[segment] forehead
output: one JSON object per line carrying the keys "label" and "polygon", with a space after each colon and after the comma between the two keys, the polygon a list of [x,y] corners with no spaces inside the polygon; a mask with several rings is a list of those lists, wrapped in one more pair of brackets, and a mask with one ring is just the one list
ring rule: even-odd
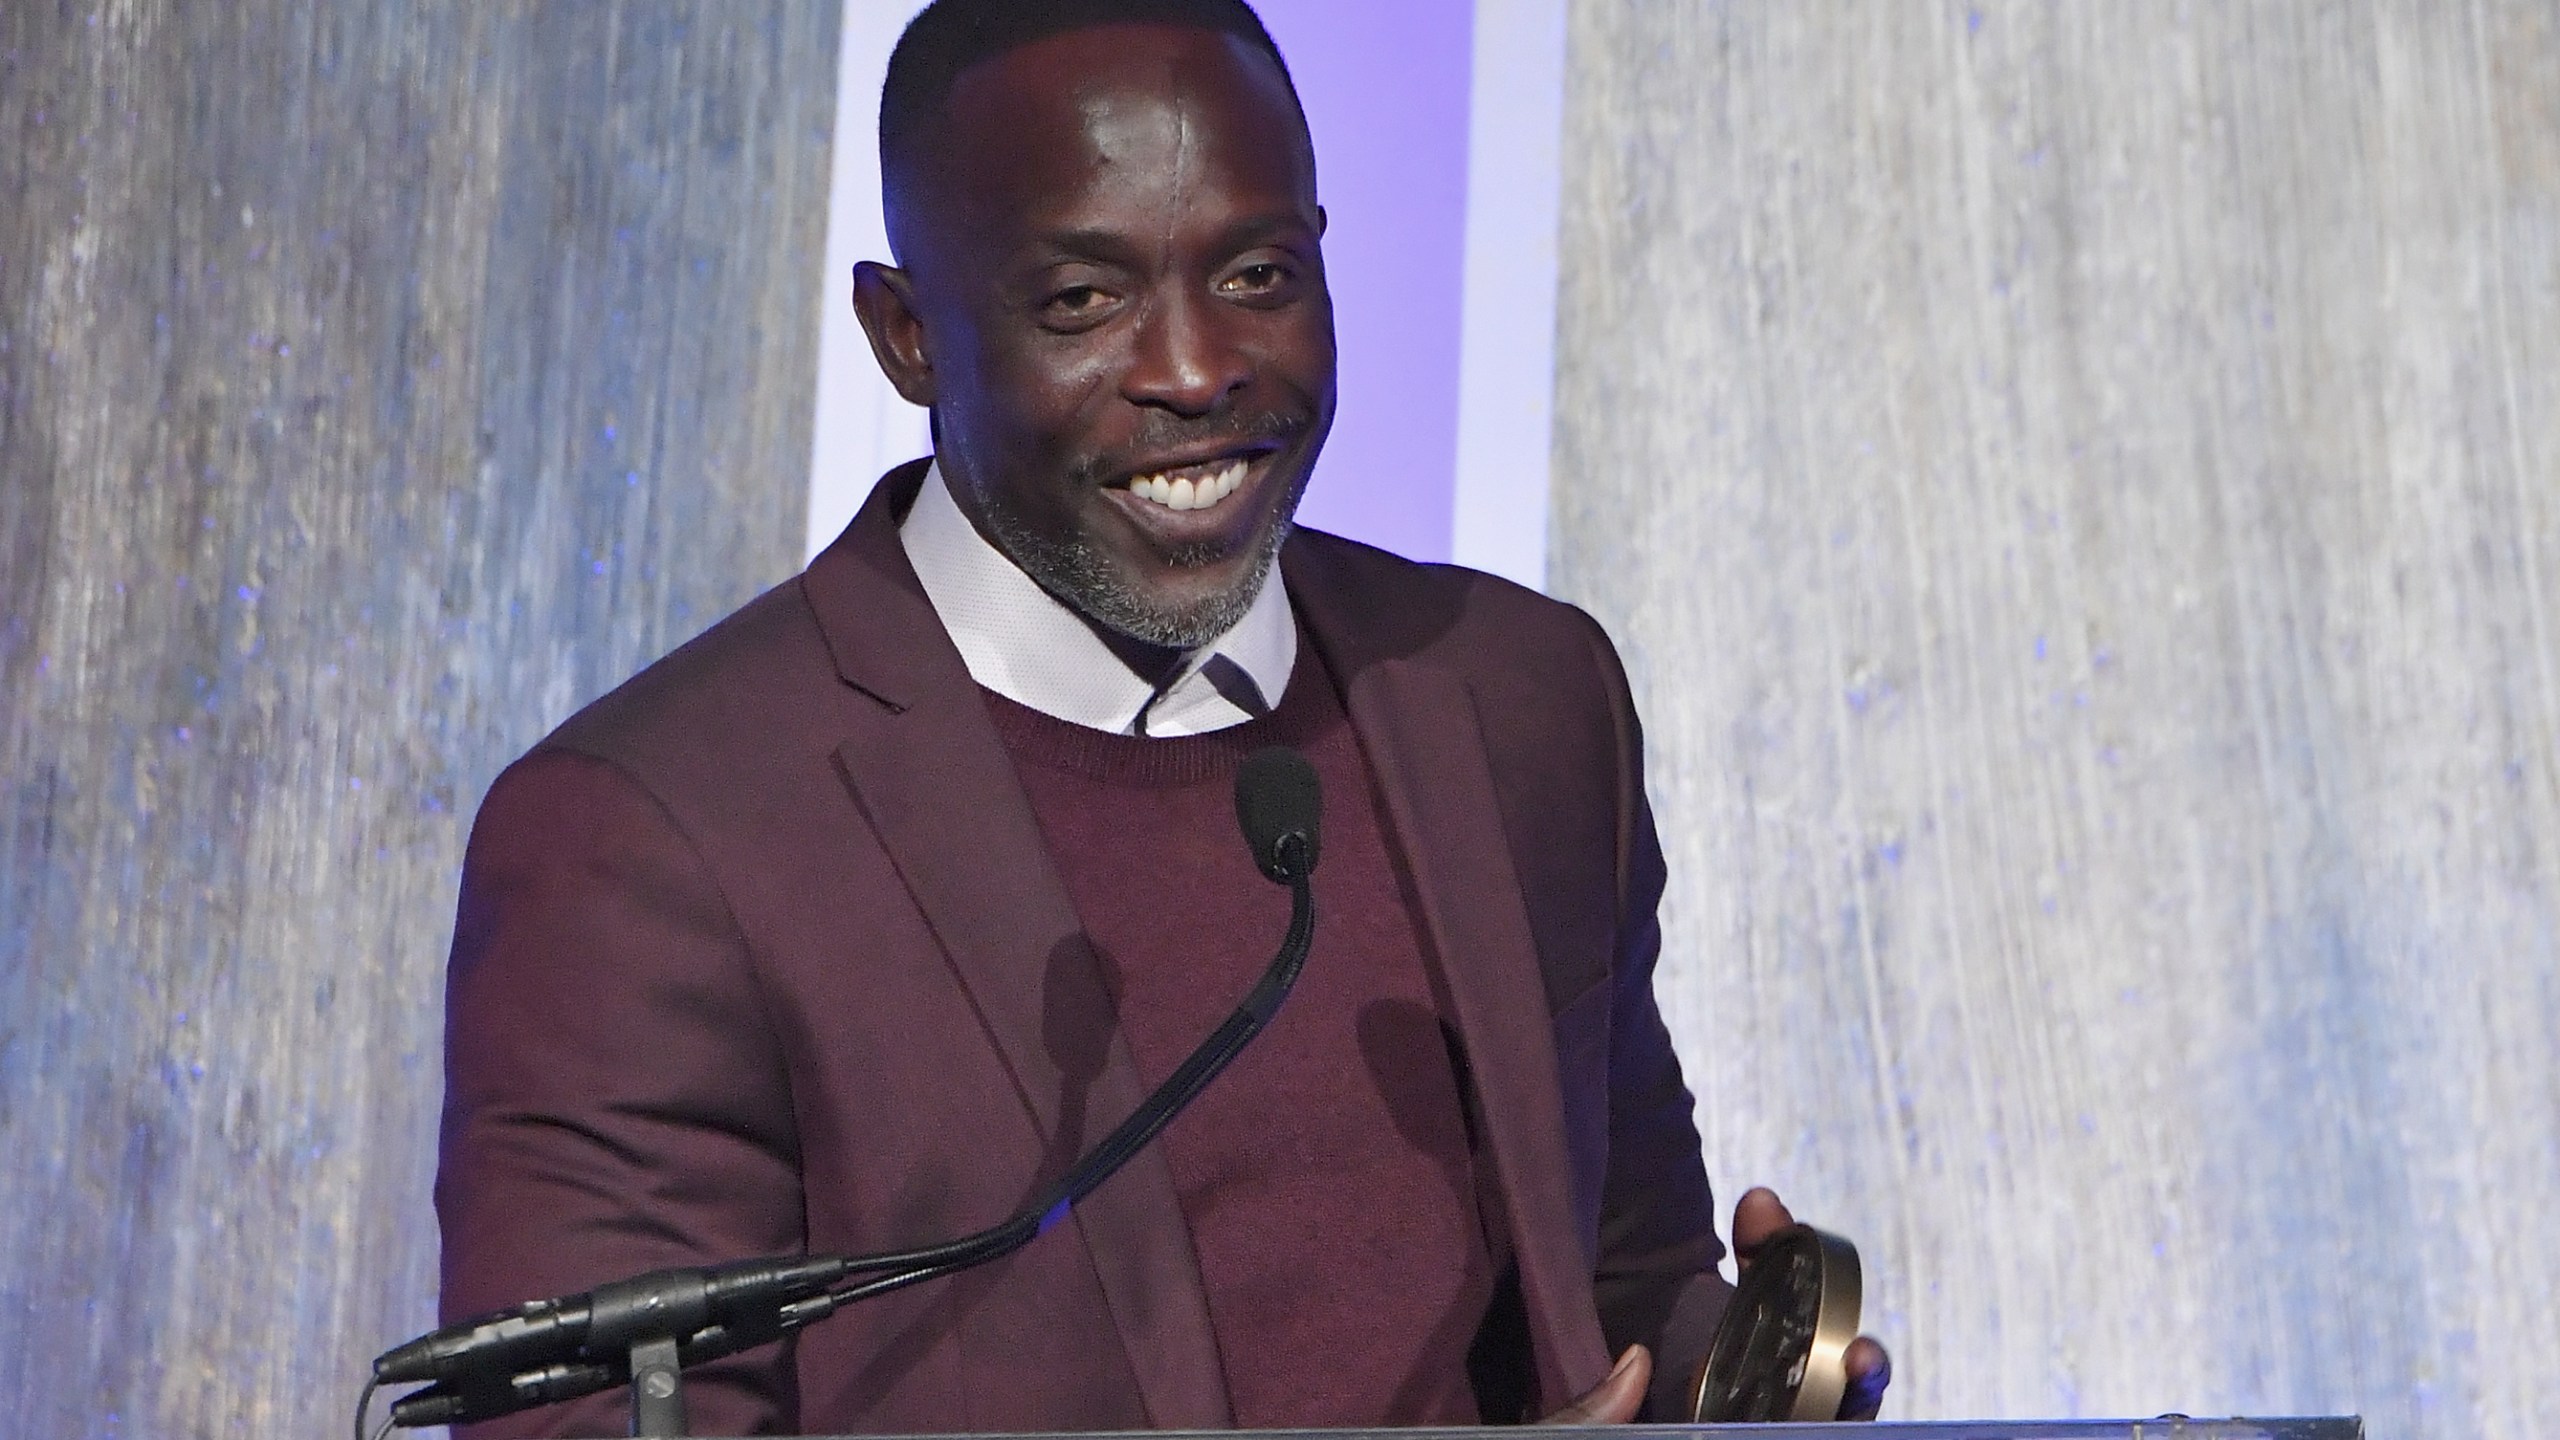
{"label": "forehead", "polygon": [[1028,43],[969,68],[956,79],[948,99],[932,184],[972,227],[1010,228],[1121,200],[1158,205],[1211,190],[1228,199],[1314,207],[1312,150],[1294,100],[1277,65],[1246,41],[1207,29],[1159,25],[1112,25],[1076,30]]}

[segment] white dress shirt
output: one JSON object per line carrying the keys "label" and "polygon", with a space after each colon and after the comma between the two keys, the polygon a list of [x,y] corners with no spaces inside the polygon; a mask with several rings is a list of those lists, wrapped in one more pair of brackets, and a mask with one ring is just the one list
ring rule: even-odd
{"label": "white dress shirt", "polygon": [[1215,731],[1246,721],[1276,706],[1293,669],[1297,652],[1296,626],[1276,567],[1241,620],[1221,636],[1186,655],[1161,687],[1130,666],[1083,619],[1046,591],[978,533],[954,498],[936,463],[928,473],[901,530],[902,545],[931,602],[977,684],[1017,703],[1076,725],[1113,733],[1171,737]]}

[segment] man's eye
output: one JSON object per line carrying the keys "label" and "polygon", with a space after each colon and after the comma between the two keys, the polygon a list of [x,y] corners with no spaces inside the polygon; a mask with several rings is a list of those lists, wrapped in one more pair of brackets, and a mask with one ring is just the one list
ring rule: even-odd
{"label": "man's eye", "polygon": [[1112,298],[1108,293],[1096,287],[1080,285],[1064,288],[1050,295],[1043,303],[1043,311],[1053,320],[1071,322],[1094,318],[1107,310]]}
{"label": "man's eye", "polygon": [[1234,296],[1249,297],[1272,295],[1284,289],[1291,277],[1287,267],[1267,262],[1244,267],[1222,281],[1220,287],[1223,292]]}

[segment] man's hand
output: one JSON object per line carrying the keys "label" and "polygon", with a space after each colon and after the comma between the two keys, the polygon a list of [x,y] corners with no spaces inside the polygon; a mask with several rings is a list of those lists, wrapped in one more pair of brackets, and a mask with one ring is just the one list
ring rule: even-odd
{"label": "man's hand", "polygon": [[[1631,1423],[1635,1418],[1646,1395],[1652,1369],[1650,1353],[1641,1344],[1629,1346],[1603,1381],[1570,1404],[1544,1418],[1540,1424],[1564,1426]],[[1860,1335],[1846,1349],[1842,1360],[1847,1380],[1837,1420],[1875,1420],[1891,1377],[1890,1356],[1873,1336]],[[1779,1197],[1766,1187],[1754,1187],[1736,1205],[1733,1232],[1738,1265],[1747,1268],[1768,1238],[1796,1222]]]}
{"label": "man's hand", "polygon": [[[1847,1381],[1837,1419],[1843,1420],[1875,1420],[1892,1373],[1888,1354],[1875,1338],[1861,1334],[1845,1350],[1843,1360]],[[1734,1247],[1739,1266],[1748,1268],[1762,1245],[1777,1232],[1794,1223],[1792,1215],[1775,1193],[1764,1187],[1754,1187],[1737,1202],[1733,1227]],[[1608,1391],[1619,1377],[1614,1374],[1576,1406]]]}
{"label": "man's hand", "polygon": [[1539,1424],[1559,1426],[1620,1424],[1633,1422],[1644,1400],[1651,1378],[1651,1355],[1644,1345],[1630,1345],[1619,1357],[1611,1373],[1599,1384],[1568,1405],[1542,1419]]}

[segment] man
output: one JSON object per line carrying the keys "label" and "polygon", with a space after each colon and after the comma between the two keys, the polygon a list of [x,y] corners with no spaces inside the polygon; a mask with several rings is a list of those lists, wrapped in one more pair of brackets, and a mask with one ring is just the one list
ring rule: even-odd
{"label": "man", "polygon": [[[492,788],[467,860],[450,991],[444,1309],[457,1316],[657,1267],[777,1253],[884,1251],[956,1237],[1012,1214],[1125,1115],[1240,998],[1281,934],[1287,898],[1255,875],[1225,805],[1240,756],[1275,741],[1301,749],[1325,781],[1318,942],[1302,981],[1265,1036],[1153,1147],[1031,1246],[997,1265],[883,1298],[693,1379],[698,1430],[986,1430],[1443,1423],[1670,1413],[1726,1296],[1688,1099],[1649,991],[1661,875],[1625,683],[1604,637],[1579,613],[1482,575],[1410,563],[1288,525],[1333,415],[1334,360],[1311,145],[1283,64],[1251,12],[1235,0],[942,0],[901,41],[883,100],[883,168],[896,267],[861,266],[855,300],[883,369],[935,418],[935,460],[896,472],[813,566],[571,720]],[[607,1396],[497,1433],[613,1431],[620,1402]],[[1874,1413],[1882,1353],[1862,1340],[1850,1413]],[[1774,1197],[1755,1191],[1736,1220],[1745,1241],[1785,1222]]]}

